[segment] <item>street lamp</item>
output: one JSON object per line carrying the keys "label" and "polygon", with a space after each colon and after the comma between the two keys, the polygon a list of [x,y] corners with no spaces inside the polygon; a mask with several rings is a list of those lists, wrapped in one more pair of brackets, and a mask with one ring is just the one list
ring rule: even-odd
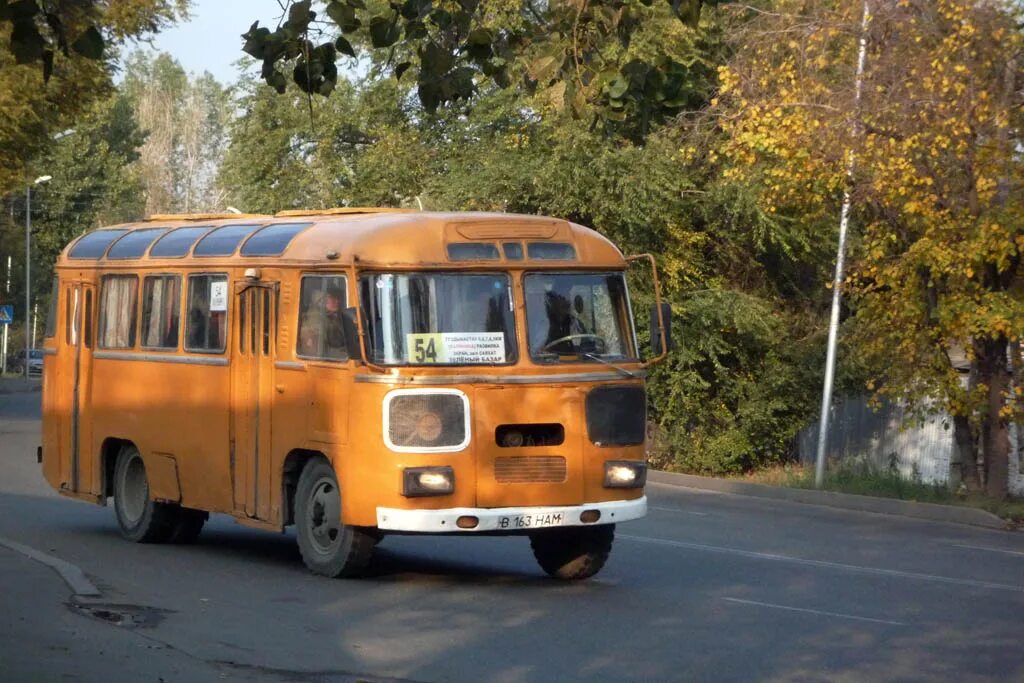
{"label": "street lamp", "polygon": [[31,184],[26,187],[26,213],[25,236],[26,261],[25,266],[25,311],[24,346],[25,352],[23,362],[23,371],[25,380],[29,380],[29,371],[31,355],[30,321],[31,313],[31,269],[30,265],[31,243],[31,190],[33,186],[44,184],[52,180],[52,176],[44,175],[35,179]]}

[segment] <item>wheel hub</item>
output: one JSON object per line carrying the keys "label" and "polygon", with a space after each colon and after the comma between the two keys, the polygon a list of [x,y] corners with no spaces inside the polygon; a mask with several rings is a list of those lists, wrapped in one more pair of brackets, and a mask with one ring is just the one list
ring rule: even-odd
{"label": "wheel hub", "polygon": [[313,488],[308,507],[306,523],[316,552],[326,555],[330,554],[341,541],[340,500],[336,486],[330,480],[320,479]]}

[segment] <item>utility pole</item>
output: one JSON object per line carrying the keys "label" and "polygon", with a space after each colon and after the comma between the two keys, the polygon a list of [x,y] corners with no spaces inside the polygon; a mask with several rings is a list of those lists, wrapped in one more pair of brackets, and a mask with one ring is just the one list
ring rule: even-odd
{"label": "utility pole", "polygon": [[35,179],[33,183],[26,187],[26,212],[25,235],[25,315],[24,340],[25,356],[23,364],[24,379],[28,381],[31,351],[34,347],[34,327],[30,331],[30,327],[33,323],[31,319],[31,217],[31,190],[33,186],[43,184],[52,180],[52,176],[44,175]]}
{"label": "utility pole", "polygon": [[[851,194],[850,189],[855,168],[855,158],[852,150],[847,150],[846,180],[840,217],[839,235],[827,347],[827,354],[815,467],[815,488],[821,488],[824,482],[825,464],[836,357],[837,340],[847,232],[851,205]],[[855,83],[852,130],[855,137],[859,132],[860,127],[858,119],[866,57],[867,34],[870,20],[869,0],[864,0]]]}
{"label": "utility pole", "polygon": [[30,375],[29,371],[31,352],[29,333],[30,300],[31,278],[30,266],[31,226],[31,185],[27,185],[26,190],[26,217],[25,240],[25,323],[23,328],[24,338],[23,378],[27,381]]}
{"label": "utility pole", "polygon": [[[7,366],[8,344],[9,324],[3,326],[2,350],[0,350],[0,375],[6,374]],[[7,296],[4,298],[9,298],[11,287],[11,280],[12,258],[9,254],[7,260],[6,283],[5,291]]]}

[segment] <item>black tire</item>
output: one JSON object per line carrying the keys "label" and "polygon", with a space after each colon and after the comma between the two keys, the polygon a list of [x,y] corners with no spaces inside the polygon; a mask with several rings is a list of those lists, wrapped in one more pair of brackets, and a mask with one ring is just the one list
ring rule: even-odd
{"label": "black tire", "polygon": [[314,573],[332,578],[357,576],[364,570],[371,560],[375,545],[374,536],[360,529],[344,524],[341,518],[341,498],[337,480],[333,467],[326,461],[318,458],[308,461],[302,471],[297,485],[294,516],[300,553],[307,568]]}
{"label": "black tire", "polygon": [[614,537],[615,524],[589,527],[573,527],[553,529],[535,532],[530,537],[531,545],[535,558],[543,570],[552,577],[564,580],[580,580],[590,578],[600,571],[609,557]]}
{"label": "black tire", "polygon": [[174,519],[168,542],[176,544],[190,544],[195,542],[199,536],[208,517],[208,513],[202,511],[184,507],[179,507],[173,510]]}
{"label": "black tire", "polygon": [[153,501],[149,494],[149,486],[144,463],[137,449],[132,445],[126,445],[121,449],[115,466],[114,485],[115,512],[122,535],[129,540],[141,543],[164,543],[171,535],[175,518],[175,506]]}

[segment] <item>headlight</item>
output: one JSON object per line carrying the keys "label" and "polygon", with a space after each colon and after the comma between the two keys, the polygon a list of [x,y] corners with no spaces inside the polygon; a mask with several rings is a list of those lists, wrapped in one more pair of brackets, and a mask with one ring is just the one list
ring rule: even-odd
{"label": "headlight", "polygon": [[441,452],[462,450],[468,445],[470,438],[470,427],[468,398],[460,391],[452,389],[400,389],[389,392],[384,399],[383,412],[384,436],[385,443],[391,450],[399,452]]}
{"label": "headlight", "polygon": [[647,466],[644,462],[626,461],[606,461],[605,468],[604,487],[609,488],[642,488],[646,482]]}
{"label": "headlight", "polygon": [[418,497],[444,495],[452,494],[454,490],[454,469],[445,465],[444,467],[429,467],[409,468],[403,469],[403,478],[402,495],[408,497]]}

